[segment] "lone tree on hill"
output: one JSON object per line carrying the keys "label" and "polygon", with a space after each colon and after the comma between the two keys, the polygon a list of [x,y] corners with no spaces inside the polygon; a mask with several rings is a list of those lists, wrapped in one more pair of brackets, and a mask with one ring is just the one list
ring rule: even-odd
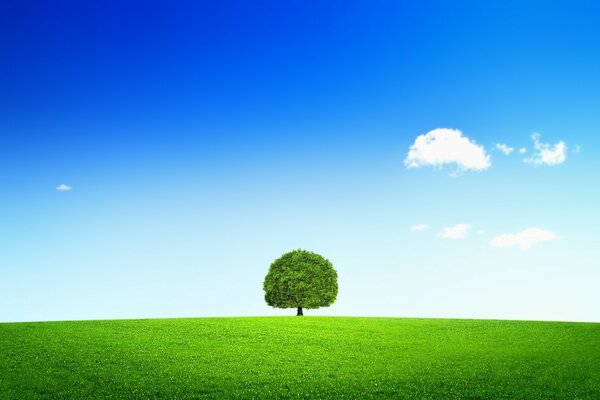
{"label": "lone tree on hill", "polygon": [[337,273],[330,261],[319,255],[305,250],[294,250],[283,255],[272,263],[266,276],[263,285],[266,303],[275,308],[297,308],[297,316],[303,316],[303,308],[312,309],[329,306],[335,302],[338,292]]}

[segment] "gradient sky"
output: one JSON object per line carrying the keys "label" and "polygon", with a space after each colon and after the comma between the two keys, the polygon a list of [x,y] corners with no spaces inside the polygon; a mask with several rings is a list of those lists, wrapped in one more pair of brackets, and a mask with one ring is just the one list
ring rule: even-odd
{"label": "gradient sky", "polygon": [[[329,257],[339,274],[340,291],[337,302],[329,308],[305,312],[309,315],[359,315],[600,321],[600,185],[599,121],[600,111],[600,7],[597,2],[399,2],[337,1],[207,2],[42,2],[2,1],[0,15],[0,321],[251,315],[294,315],[293,310],[272,310],[263,301],[262,282],[270,263],[285,251],[302,247]],[[482,171],[461,170],[454,165],[407,168],[404,160],[417,137],[438,128],[458,129],[490,157],[491,166]],[[529,248],[491,246],[494,238],[530,228],[544,229],[557,237]],[[562,141],[566,145],[565,160],[552,165],[523,162],[535,153],[533,133],[551,148]],[[444,239],[443,230],[460,224],[470,225],[465,238]],[[517,149],[507,157],[495,145],[502,143]],[[429,225],[421,232],[410,228],[419,224]],[[56,190],[62,183],[72,190]]]}

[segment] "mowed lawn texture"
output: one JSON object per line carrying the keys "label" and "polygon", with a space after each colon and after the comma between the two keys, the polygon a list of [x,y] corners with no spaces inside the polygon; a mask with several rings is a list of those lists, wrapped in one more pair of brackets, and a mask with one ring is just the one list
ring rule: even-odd
{"label": "mowed lawn texture", "polygon": [[26,399],[49,398],[59,399],[114,398],[124,399],[267,398],[340,398],[533,399],[600,399],[600,324],[471,320],[327,317],[257,317],[253,318],[211,318],[23,323],[0,324],[0,399]]}

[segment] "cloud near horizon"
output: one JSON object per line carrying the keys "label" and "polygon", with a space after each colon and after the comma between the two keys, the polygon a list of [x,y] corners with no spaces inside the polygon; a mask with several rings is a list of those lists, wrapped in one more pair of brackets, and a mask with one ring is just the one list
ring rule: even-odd
{"label": "cloud near horizon", "polygon": [[491,165],[490,156],[486,154],[485,150],[483,146],[478,145],[463,134],[460,130],[444,128],[438,128],[417,137],[411,146],[404,162],[407,168],[434,167],[441,167],[447,164],[452,164],[456,165],[459,171],[468,170],[482,171],[488,169]]}
{"label": "cloud near horizon", "polygon": [[506,234],[500,235],[492,239],[490,243],[492,247],[498,248],[511,247],[518,247],[523,250],[527,250],[541,242],[546,241],[552,241],[558,239],[558,236],[552,232],[547,230],[536,228],[529,228],[520,232],[512,234]]}
{"label": "cloud near horizon", "polygon": [[565,141],[560,141],[553,145],[546,143],[540,143],[541,134],[537,133],[532,134],[532,139],[534,142],[534,146],[535,152],[531,157],[524,160],[527,163],[535,165],[549,165],[551,166],[561,164],[566,161],[566,155],[567,147]]}
{"label": "cloud near horizon", "polygon": [[451,239],[453,240],[462,239],[466,237],[471,227],[469,224],[458,224],[451,227],[446,227],[442,232],[441,236],[445,239]]}

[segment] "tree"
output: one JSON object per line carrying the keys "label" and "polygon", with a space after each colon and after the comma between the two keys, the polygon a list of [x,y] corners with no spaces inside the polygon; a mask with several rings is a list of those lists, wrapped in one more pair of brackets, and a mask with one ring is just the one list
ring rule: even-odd
{"label": "tree", "polygon": [[330,261],[319,255],[305,250],[295,250],[284,254],[272,263],[266,276],[263,285],[266,303],[270,306],[276,308],[297,308],[297,316],[303,316],[303,308],[312,309],[329,306],[335,302],[338,292],[337,273]]}

